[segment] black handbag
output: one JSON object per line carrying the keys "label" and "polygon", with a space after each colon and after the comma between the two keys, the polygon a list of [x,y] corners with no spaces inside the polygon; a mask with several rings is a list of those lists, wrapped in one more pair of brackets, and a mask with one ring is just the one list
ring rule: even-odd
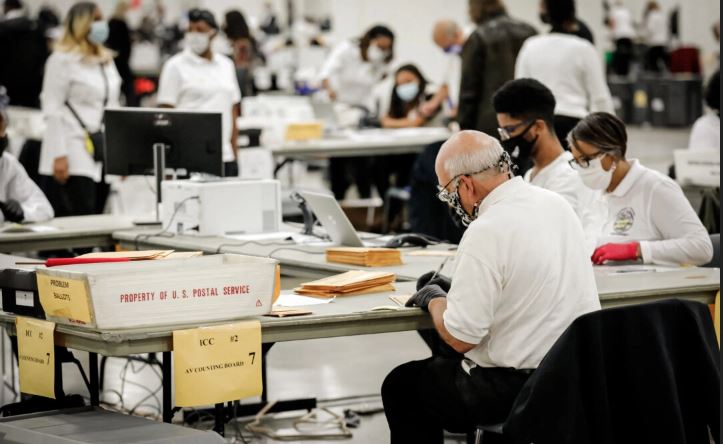
{"label": "black handbag", "polygon": [[[68,101],[66,99],[65,104],[86,133],[86,148],[96,162],[104,162],[104,135],[102,129],[95,132],[90,132],[78,114]],[[104,64],[99,64],[104,83],[104,93],[103,108],[105,108],[108,102],[109,89],[107,76],[104,70]],[[101,118],[101,128],[102,126],[103,116]]]}

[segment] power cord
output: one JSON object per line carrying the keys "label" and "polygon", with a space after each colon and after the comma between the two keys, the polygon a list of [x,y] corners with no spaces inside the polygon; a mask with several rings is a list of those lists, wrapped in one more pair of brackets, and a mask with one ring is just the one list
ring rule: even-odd
{"label": "power cord", "polygon": [[[159,231],[155,233],[143,234],[139,234],[134,238],[134,243],[136,250],[139,250],[139,243],[140,239],[148,240],[152,237],[163,236],[171,227],[179,211],[184,205],[187,201],[194,200],[198,200],[200,196],[190,196],[185,198],[178,203],[167,225]],[[171,236],[166,237],[173,237],[176,235],[171,232]]]}

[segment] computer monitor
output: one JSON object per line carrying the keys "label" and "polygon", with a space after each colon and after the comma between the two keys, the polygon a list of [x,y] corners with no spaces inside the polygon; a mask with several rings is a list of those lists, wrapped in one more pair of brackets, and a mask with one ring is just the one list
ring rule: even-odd
{"label": "computer monitor", "polygon": [[105,131],[105,173],[124,176],[154,174],[154,158],[153,145],[162,143],[166,146],[165,159],[165,167],[177,170],[185,170],[189,173],[204,173],[223,177],[222,145],[222,126],[221,113],[153,108],[107,108],[104,115]]}

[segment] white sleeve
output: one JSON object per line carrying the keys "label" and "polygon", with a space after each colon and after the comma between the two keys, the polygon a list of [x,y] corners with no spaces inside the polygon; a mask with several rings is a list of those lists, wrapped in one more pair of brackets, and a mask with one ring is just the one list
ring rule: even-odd
{"label": "white sleeve", "polygon": [[52,207],[45,196],[35,183],[29,178],[25,170],[19,162],[14,159],[3,159],[3,161],[9,162],[9,167],[12,171],[10,180],[7,184],[7,198],[15,200],[20,204],[24,214],[24,222],[39,222],[46,221],[53,218],[54,214]]}
{"label": "white sleeve", "polygon": [[713,248],[709,235],[679,186],[673,182],[665,180],[659,184],[653,189],[649,204],[649,213],[653,224],[662,236],[663,240],[639,242],[643,261],[648,264],[669,265],[702,265],[708,263],[713,257]]}
{"label": "white sleeve", "polygon": [[502,280],[500,275],[494,270],[469,254],[459,251],[458,256],[458,263],[452,279],[452,285],[447,296],[447,308],[443,316],[444,324],[449,333],[458,340],[471,344],[478,344],[488,335],[490,326],[494,318],[494,308],[497,300],[502,290]]}
{"label": "white sleeve", "polygon": [[343,56],[348,47],[348,43],[342,42],[333,49],[322,66],[318,76],[320,81],[328,80],[339,72],[343,65]]}
{"label": "white sleeve", "polygon": [[67,127],[65,123],[65,103],[67,99],[70,82],[70,72],[72,68],[64,55],[55,53],[49,57],[46,64],[41,95],[41,107],[46,126],[43,136],[42,149],[47,151],[50,159],[67,156],[68,152],[67,141]]}
{"label": "white sleeve", "polygon": [[607,84],[600,56],[594,46],[588,45],[582,55],[581,53],[584,72],[584,78],[590,106],[589,112],[600,112],[615,113],[614,105],[611,93]]}
{"label": "white sleeve", "polygon": [[172,59],[165,63],[160,76],[158,85],[157,102],[160,105],[167,105],[176,107],[178,103],[182,85],[181,84],[182,80],[178,69]]}

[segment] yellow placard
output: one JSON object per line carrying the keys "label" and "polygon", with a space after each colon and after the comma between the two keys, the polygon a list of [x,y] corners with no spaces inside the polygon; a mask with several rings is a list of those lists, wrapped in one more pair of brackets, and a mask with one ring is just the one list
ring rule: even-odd
{"label": "yellow placard", "polygon": [[254,396],[260,396],[262,392],[261,353],[261,327],[259,321],[247,321],[232,324],[177,331],[173,332],[173,354],[175,394],[175,405],[183,407],[188,407],[213,404],[241,399]]}
{"label": "yellow placard", "polygon": [[16,330],[18,344],[19,376],[20,391],[24,393],[46,397],[55,399],[54,362],[54,335],[55,323],[36,319],[17,317],[16,322]]}
{"label": "yellow placard", "polygon": [[36,274],[38,286],[39,298],[46,315],[50,316],[66,318],[75,322],[90,323],[92,319],[89,305],[87,287],[85,281],[80,279],[72,279],[46,275],[39,272]]}
{"label": "yellow placard", "polygon": [[313,122],[311,123],[294,123],[288,124],[286,128],[285,139],[287,141],[304,141],[321,139],[323,135],[323,125],[320,123]]}

